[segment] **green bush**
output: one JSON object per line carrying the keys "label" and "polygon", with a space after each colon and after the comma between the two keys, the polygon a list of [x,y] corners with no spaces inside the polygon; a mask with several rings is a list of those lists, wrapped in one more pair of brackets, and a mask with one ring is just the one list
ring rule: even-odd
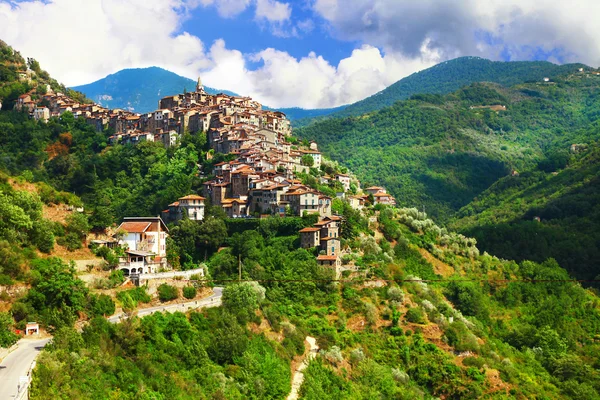
{"label": "green bush", "polygon": [[405,315],[407,321],[414,323],[421,324],[422,324],[426,323],[425,316],[425,315],[423,311],[420,307],[409,308]]}
{"label": "green bush", "polygon": [[163,283],[158,288],[158,296],[160,301],[164,302],[173,300],[178,298],[179,296],[179,292],[177,287],[173,286]]}
{"label": "green bush", "polygon": [[183,291],[183,296],[187,299],[192,299],[196,297],[197,291],[195,287],[193,286],[187,286],[183,288],[182,293]]}

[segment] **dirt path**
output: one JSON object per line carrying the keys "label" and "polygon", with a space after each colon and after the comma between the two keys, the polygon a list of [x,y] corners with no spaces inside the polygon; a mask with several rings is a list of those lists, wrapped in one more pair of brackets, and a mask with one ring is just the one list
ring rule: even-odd
{"label": "dirt path", "polygon": [[297,400],[299,395],[299,390],[303,382],[304,378],[303,372],[307,367],[310,361],[316,357],[319,348],[316,343],[316,339],[307,335],[306,340],[310,347],[308,354],[305,355],[303,360],[294,373],[292,381],[292,388],[290,393],[287,398],[287,400]]}

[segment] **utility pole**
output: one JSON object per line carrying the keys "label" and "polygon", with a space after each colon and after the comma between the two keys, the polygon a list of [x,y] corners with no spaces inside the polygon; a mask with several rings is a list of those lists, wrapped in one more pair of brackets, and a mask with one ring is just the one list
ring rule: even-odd
{"label": "utility pole", "polygon": [[241,254],[239,254],[238,257],[238,279],[241,283],[242,277],[242,269]]}

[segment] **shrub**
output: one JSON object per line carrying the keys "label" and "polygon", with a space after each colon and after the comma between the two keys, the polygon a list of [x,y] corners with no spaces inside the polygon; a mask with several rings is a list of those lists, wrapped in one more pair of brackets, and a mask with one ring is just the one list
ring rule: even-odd
{"label": "shrub", "polygon": [[187,299],[192,299],[196,297],[197,291],[195,287],[193,286],[187,286],[183,288],[182,293],[183,291],[183,296]]}
{"label": "shrub", "polygon": [[115,313],[115,304],[111,297],[104,294],[98,295],[100,296],[91,295],[89,301],[88,307],[92,316],[109,316]]}
{"label": "shrub", "polygon": [[178,298],[179,296],[178,288],[174,286],[173,286],[163,283],[158,288],[158,296],[160,301],[164,302],[173,300]]}
{"label": "shrub", "polygon": [[388,298],[390,301],[394,301],[402,303],[404,300],[404,292],[399,287],[395,286],[389,288],[387,292]]}
{"label": "shrub", "polygon": [[350,354],[350,362],[355,365],[357,364],[365,359],[365,355],[362,349],[361,348],[357,348],[357,349],[352,350]]}
{"label": "shrub", "polygon": [[405,372],[397,368],[392,368],[392,373],[393,379],[402,384],[406,384],[408,383],[410,379],[409,375]]}
{"label": "shrub", "polygon": [[468,328],[462,321],[456,321],[449,325],[445,332],[445,336],[447,341],[449,345],[453,346],[457,351],[477,351],[479,347],[476,336],[470,332]]}
{"label": "shrub", "polygon": [[330,363],[333,364],[337,364],[343,361],[343,357],[341,351],[341,349],[337,346],[332,346],[329,350],[325,350],[321,351],[322,356]]}
{"label": "shrub", "polygon": [[407,320],[408,321],[413,323],[422,324],[426,323],[425,319],[425,315],[422,309],[418,307],[414,307],[416,308],[411,308],[406,312],[405,316]]}

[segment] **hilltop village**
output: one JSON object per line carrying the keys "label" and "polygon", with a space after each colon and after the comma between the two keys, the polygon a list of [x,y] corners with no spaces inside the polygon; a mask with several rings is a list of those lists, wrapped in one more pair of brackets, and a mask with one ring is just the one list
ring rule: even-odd
{"label": "hilltop village", "polygon": [[[83,118],[97,130],[113,132],[108,143],[135,144],[145,141],[161,142],[166,148],[175,145],[184,134],[206,133],[209,147],[215,152],[233,156],[231,161],[216,163],[212,172],[199,171],[205,178],[203,195],[193,194],[177,199],[164,210],[158,222],[155,217],[125,221],[122,226],[130,234],[147,237],[149,227],[155,227],[157,238],[164,223],[179,220],[185,216],[192,220],[203,221],[206,203],[221,207],[229,218],[244,218],[271,215],[288,216],[319,215],[319,220],[314,226],[300,231],[302,247],[320,249],[318,260],[321,265],[340,266],[340,240],[338,236],[341,217],[332,213],[332,193],[355,209],[361,210],[365,203],[395,205],[395,199],[381,187],[370,187],[361,191],[360,182],[348,174],[335,170],[329,174],[322,172],[324,160],[315,142],[301,144],[291,136],[291,124],[283,112],[262,109],[262,104],[249,98],[222,94],[207,94],[199,77],[195,91],[162,98],[155,112],[143,114],[117,109],[109,110],[97,104],[81,104],[61,93],[55,93],[48,87],[45,95],[34,98],[33,92],[18,97],[15,108],[29,112],[34,119],[46,121],[70,111],[75,118]],[[136,263],[135,273],[151,273],[164,264],[164,244],[157,243],[155,252],[148,251],[143,240],[132,240],[128,244],[128,258],[123,260],[122,269],[129,275],[131,263]],[[309,185],[300,178],[310,176],[316,177],[318,185]],[[319,184],[331,188],[329,196],[316,189]],[[167,234],[166,225],[159,237],[164,241]]]}

